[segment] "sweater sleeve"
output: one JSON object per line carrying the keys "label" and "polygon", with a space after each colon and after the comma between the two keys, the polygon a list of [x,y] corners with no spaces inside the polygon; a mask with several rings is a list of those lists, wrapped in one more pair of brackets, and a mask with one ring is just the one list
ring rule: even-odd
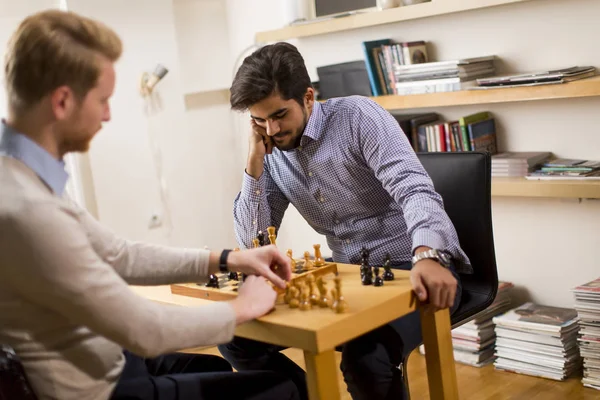
{"label": "sweater sleeve", "polygon": [[211,251],[200,249],[189,249],[172,247],[127,240],[114,234],[111,230],[101,224],[85,210],[79,208],[78,217],[87,235],[91,245],[101,259],[113,267],[118,274],[129,284],[136,285],[159,285],[176,283],[197,282],[205,280],[208,275],[209,255]]}
{"label": "sweater sleeve", "polygon": [[[226,343],[232,339],[235,327],[235,312],[228,302],[214,302],[201,307],[182,307],[159,304],[136,295],[114,269],[100,258],[92,246],[85,230],[76,215],[51,203],[43,205],[39,203],[2,218],[0,225],[0,253],[10,254],[9,261],[0,272],[0,278],[25,300],[42,306],[62,315],[77,324],[82,325],[133,352],[148,357],[185,348]],[[165,257],[164,264],[171,261],[170,257]]]}

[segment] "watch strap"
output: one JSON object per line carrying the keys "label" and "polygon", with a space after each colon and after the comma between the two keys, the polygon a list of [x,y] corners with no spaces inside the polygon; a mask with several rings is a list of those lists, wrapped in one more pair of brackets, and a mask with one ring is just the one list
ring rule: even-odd
{"label": "watch strap", "polygon": [[229,249],[224,249],[221,253],[219,260],[219,271],[224,273],[228,272],[227,259],[229,253],[233,250]]}

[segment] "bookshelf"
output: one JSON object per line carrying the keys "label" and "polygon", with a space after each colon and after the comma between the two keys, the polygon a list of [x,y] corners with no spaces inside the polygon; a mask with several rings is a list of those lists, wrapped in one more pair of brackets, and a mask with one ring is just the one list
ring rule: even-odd
{"label": "bookshelf", "polygon": [[451,92],[405,95],[391,95],[372,97],[372,99],[384,108],[390,110],[453,106],[487,104],[526,101],[587,97],[600,96],[600,76],[589,78],[562,84],[553,84],[527,87],[469,90]]}
{"label": "bookshelf", "polygon": [[600,199],[600,180],[592,180],[588,181],[576,180],[528,180],[522,177],[494,177],[492,180],[492,197],[536,197],[559,198],[571,198]]}
{"label": "bookshelf", "polygon": [[369,11],[348,16],[317,21],[268,31],[258,32],[255,36],[255,43],[266,43],[313,36],[393,23],[430,17],[510,4],[527,2],[533,0],[433,0],[429,2],[377,11]]}

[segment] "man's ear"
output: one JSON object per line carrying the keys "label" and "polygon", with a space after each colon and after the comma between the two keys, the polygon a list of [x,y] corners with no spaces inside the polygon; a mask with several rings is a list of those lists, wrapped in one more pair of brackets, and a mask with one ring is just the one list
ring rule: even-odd
{"label": "man's ear", "polygon": [[61,86],[56,89],[51,93],[50,98],[51,105],[54,116],[57,120],[63,120],[68,119],[76,105],[76,101],[75,96],[72,90],[67,86]]}
{"label": "man's ear", "polygon": [[309,111],[312,111],[313,106],[315,99],[315,92],[313,88],[309,87],[306,92],[304,97],[304,101],[305,105]]}

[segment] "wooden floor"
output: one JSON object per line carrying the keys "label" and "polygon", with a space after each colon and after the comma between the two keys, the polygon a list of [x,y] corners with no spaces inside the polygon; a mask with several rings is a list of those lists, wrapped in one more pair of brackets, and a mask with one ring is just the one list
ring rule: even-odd
{"label": "wooden floor", "polygon": [[[478,368],[460,364],[456,364],[460,399],[465,400],[600,400],[600,391],[583,387],[580,378],[572,378],[563,382],[495,370],[493,365]],[[429,399],[428,383],[426,375],[425,358],[416,351],[410,357],[408,370],[410,382],[411,400],[422,400]],[[304,368],[304,362],[302,352],[295,349],[289,349],[283,352],[298,364]],[[345,387],[341,373],[338,369],[338,383],[343,393],[342,400],[352,400]],[[220,355],[215,348],[195,350],[194,352]],[[336,356],[339,364],[340,358],[340,352]]]}

